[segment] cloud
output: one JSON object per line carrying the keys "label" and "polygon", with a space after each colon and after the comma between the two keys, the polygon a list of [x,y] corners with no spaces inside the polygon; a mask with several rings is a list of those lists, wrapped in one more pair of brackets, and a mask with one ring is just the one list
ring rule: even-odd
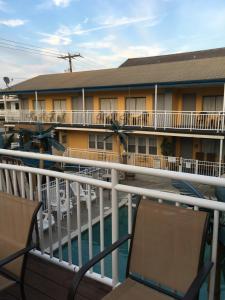
{"label": "cloud", "polygon": [[69,37],[65,37],[60,34],[55,34],[39,33],[44,36],[46,36],[40,40],[41,42],[51,45],[55,46],[60,45],[69,45],[72,41]]}
{"label": "cloud", "polygon": [[16,27],[24,25],[26,22],[27,24],[27,20],[17,19],[8,19],[6,20],[0,20],[0,25],[4,25],[10,27]]}
{"label": "cloud", "polygon": [[67,45],[71,43],[71,39],[68,37],[70,37],[74,35],[80,36],[78,35],[84,35],[89,33],[117,27],[126,26],[139,23],[148,22],[146,25],[150,26],[149,20],[153,25],[156,24],[156,19],[153,17],[124,17],[118,18],[110,17],[103,21],[97,26],[90,28],[85,28],[84,29],[83,24],[87,24],[88,20],[86,17],[83,22],[78,24],[75,26],[69,26],[61,25],[56,32],[52,34],[46,33],[40,33],[40,34],[45,36],[48,38],[41,39],[41,43],[42,42],[52,45],[60,45],[61,42],[62,44],[63,45]]}
{"label": "cloud", "polygon": [[70,4],[71,0],[52,0],[53,5],[54,5],[58,7],[68,7]]}

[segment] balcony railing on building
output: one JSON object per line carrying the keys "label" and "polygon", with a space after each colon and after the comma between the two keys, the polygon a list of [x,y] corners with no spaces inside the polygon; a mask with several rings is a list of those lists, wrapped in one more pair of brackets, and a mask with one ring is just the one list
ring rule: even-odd
{"label": "balcony railing on building", "polygon": [[30,123],[34,122],[77,125],[84,126],[107,126],[111,125],[111,121],[117,121],[122,126],[127,127],[150,128],[164,130],[168,129],[187,130],[191,131],[196,130],[200,130],[222,132],[224,131],[224,122],[225,114],[219,111],[215,112],[180,111],[104,111],[36,111],[22,110],[13,112],[8,110],[1,114],[1,118],[4,118],[6,122],[26,122]]}
{"label": "balcony railing on building", "polygon": [[[77,158],[93,160],[123,163],[125,162],[129,165],[139,166],[158,169],[189,173],[210,176],[215,176],[217,177],[225,173],[225,163],[214,162],[210,161],[205,161],[194,159],[184,158],[180,157],[157,155],[149,154],[127,153],[125,155],[121,156],[116,153],[109,151],[92,150],[71,148],[67,148],[64,154],[66,156]],[[123,157],[126,156],[126,159]]]}

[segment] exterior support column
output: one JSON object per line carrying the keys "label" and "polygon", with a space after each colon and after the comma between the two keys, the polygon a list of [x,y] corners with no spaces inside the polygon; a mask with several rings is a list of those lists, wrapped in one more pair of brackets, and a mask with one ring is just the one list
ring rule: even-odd
{"label": "exterior support column", "polygon": [[85,125],[85,92],[83,87],[82,90],[82,103],[83,117],[83,125]]}
{"label": "exterior support column", "polygon": [[222,174],[221,173],[221,168],[222,160],[223,146],[223,141],[225,140],[221,139],[220,138],[220,142],[219,157],[219,176],[220,178]]}
{"label": "exterior support column", "polygon": [[225,84],[224,82],[224,87],[223,102],[223,114],[222,118],[221,131],[223,132],[224,131],[224,127],[225,115],[224,117],[225,111]]}
{"label": "exterior support column", "polygon": [[35,93],[35,110],[38,111],[38,94],[36,90]]}
{"label": "exterior support column", "polygon": [[4,107],[4,111],[5,119],[6,123],[8,121],[7,112],[7,108],[6,95],[3,95]]}
{"label": "exterior support column", "polygon": [[223,114],[225,111],[225,82],[224,84],[224,89],[223,102]]}
{"label": "exterior support column", "polygon": [[154,108],[154,112],[155,116],[154,120],[155,130],[157,129],[157,99],[158,87],[156,83],[155,86],[155,95]]}

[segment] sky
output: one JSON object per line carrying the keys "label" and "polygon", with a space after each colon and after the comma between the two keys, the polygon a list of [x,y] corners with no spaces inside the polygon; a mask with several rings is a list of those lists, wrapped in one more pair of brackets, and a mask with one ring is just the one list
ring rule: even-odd
{"label": "sky", "polygon": [[43,55],[38,55],[6,48],[6,39],[26,44],[35,45],[44,51],[51,51],[62,53],[80,53],[83,57],[76,60],[73,64],[75,71],[117,67],[128,58],[148,56],[221,47],[225,47],[225,0],[219,0],[82,0],[0,0],[0,87],[4,86],[2,78],[6,76],[13,79],[14,83],[42,74],[68,71],[68,63],[64,60],[54,57]]}

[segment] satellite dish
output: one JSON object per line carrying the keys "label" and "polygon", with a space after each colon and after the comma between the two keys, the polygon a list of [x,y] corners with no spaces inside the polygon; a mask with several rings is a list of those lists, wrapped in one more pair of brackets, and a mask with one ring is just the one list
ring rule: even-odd
{"label": "satellite dish", "polygon": [[7,87],[9,87],[10,80],[9,77],[3,77],[3,79]]}

